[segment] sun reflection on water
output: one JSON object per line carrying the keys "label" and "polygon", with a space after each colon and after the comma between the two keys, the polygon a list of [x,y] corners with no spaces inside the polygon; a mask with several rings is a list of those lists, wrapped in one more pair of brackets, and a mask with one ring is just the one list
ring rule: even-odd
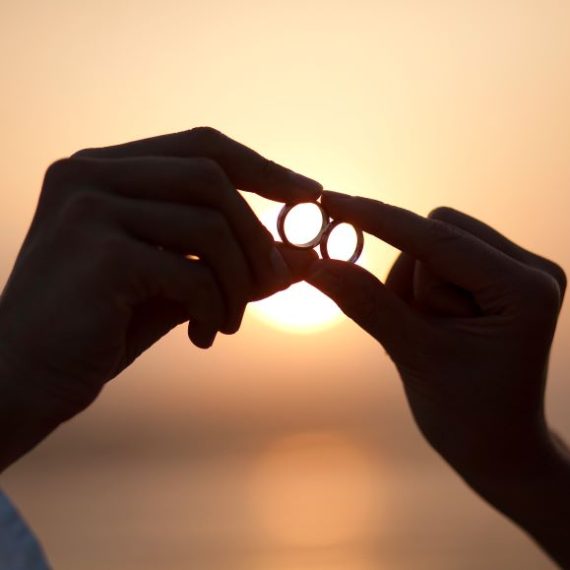
{"label": "sun reflection on water", "polygon": [[315,432],[292,435],[277,440],[259,458],[252,472],[250,489],[253,515],[263,540],[282,547],[313,548],[334,547],[351,544],[363,537],[372,527],[371,519],[376,501],[376,486],[372,465],[365,449],[341,433],[331,432]]}

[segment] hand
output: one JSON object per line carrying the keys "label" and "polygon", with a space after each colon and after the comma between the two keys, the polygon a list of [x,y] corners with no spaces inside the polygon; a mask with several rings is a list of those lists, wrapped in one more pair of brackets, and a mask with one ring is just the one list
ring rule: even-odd
{"label": "hand", "polygon": [[[570,463],[547,429],[544,413],[544,394],[549,352],[566,286],[565,274],[555,263],[522,249],[479,221],[448,208],[437,209],[426,219],[411,212],[368,199],[324,192],[323,202],[333,218],[348,221],[403,251],[384,285],[365,269],[339,261],[317,261],[307,281],[334,299],[345,313],[381,343],[399,370],[414,419],[427,440],[476,490],[538,537],[538,520],[563,529],[567,536],[570,525],[569,506],[544,486],[536,490],[536,480],[553,475],[560,485],[551,485],[566,495],[570,479]],[[547,515],[541,514],[551,498],[552,508]],[[556,522],[544,518],[563,512]],[[560,556],[560,548],[553,547],[550,552]]]}
{"label": "hand", "polygon": [[0,346],[1,456],[4,465],[31,447],[38,439],[91,403],[104,385],[174,326],[189,320],[189,336],[195,345],[210,347],[218,330],[230,334],[238,330],[247,301],[288,287],[317,256],[277,248],[269,232],[262,226],[236,188],[256,192],[274,200],[291,201],[317,198],[321,189],[319,184],[273,163],[210,128],[198,128],[191,131],[102,149],[87,150],[51,165],[46,175],[37,211],[0,302]]}

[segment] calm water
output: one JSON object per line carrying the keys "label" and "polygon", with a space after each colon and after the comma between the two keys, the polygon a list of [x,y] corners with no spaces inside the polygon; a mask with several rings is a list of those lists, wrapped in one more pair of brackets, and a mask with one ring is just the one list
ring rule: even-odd
{"label": "calm water", "polygon": [[370,446],[346,433],[322,430],[287,434],[268,441],[252,442],[210,452],[190,453],[180,442],[123,447],[119,445],[98,446],[89,441],[73,449],[61,434],[6,474],[4,484],[37,530],[56,568],[82,570],[212,569],[221,570],[326,570],[527,568],[546,569],[554,567],[520,534],[466,491],[461,483],[436,461],[425,466],[383,465]]}

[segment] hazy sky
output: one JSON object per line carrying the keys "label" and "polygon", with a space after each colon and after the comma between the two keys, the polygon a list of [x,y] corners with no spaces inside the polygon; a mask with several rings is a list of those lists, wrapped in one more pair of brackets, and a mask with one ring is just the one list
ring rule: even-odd
{"label": "hazy sky", "polygon": [[[569,267],[568,224],[570,169],[570,72],[570,5],[565,2],[516,1],[494,2],[214,2],[89,2],[9,3],[0,7],[0,56],[2,79],[0,162],[3,179],[0,214],[2,231],[0,276],[6,276],[33,211],[44,170],[51,161],[86,146],[104,145],[206,124],[215,126],[272,158],[319,179],[327,187],[375,197],[425,213],[437,205],[451,205],[487,221],[517,241]],[[338,334],[302,338],[303,358],[322,366],[321,352],[342,337],[348,359],[378,360],[376,347],[349,324]],[[217,359],[166,342],[155,355],[166,376],[192,366],[220,375]],[[283,334],[275,336],[255,320],[246,318],[245,335],[220,342],[230,354],[248,352],[250,335],[269,345],[277,343],[298,351],[299,338]],[[564,311],[553,359],[553,401],[569,410],[570,392],[558,378],[566,368],[564,349],[570,340],[569,319]],[[368,266],[384,276],[392,258],[369,240]],[[160,353],[177,356],[169,362]]]}
{"label": "hazy sky", "polygon": [[[564,0],[398,1],[333,0],[162,2],[54,0],[50,2],[4,2],[0,4],[0,175],[0,280],[5,280],[32,215],[44,172],[49,163],[82,147],[105,145],[210,124],[272,158],[320,180],[328,188],[374,197],[426,214],[435,206],[449,205],[483,219],[519,243],[570,268],[570,104],[570,3]],[[378,449],[406,461],[439,463],[414,432],[396,376],[382,349],[348,321],[320,334],[300,335],[274,330],[248,313],[241,335],[223,339],[207,354],[188,345],[181,329],[159,344],[109,389],[98,405],[45,448],[56,456],[59,449],[70,449],[123,425],[122,439],[136,445],[137,429],[162,424],[181,427],[181,434],[199,428],[215,443],[220,425],[230,425],[232,437],[326,426],[341,430],[356,425],[360,433],[391,433]],[[548,399],[551,422],[570,438],[570,316],[565,307],[553,352]],[[395,253],[367,240],[368,267],[384,277]],[[161,441],[159,428],[147,435]]]}

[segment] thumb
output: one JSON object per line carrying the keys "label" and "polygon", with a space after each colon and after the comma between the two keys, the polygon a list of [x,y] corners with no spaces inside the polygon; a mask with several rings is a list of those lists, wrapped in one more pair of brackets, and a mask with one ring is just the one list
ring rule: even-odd
{"label": "thumb", "polygon": [[294,283],[305,278],[311,269],[314,262],[319,259],[317,253],[313,249],[305,250],[298,249],[279,243],[278,248],[282,255],[284,260],[288,267],[291,274],[291,278]]}
{"label": "thumb", "polygon": [[402,300],[388,289],[372,274],[359,266],[346,262],[334,260],[320,260],[314,263],[307,279],[309,283],[331,298],[347,316],[380,342],[394,360],[398,360],[406,355],[416,351],[418,342],[425,338],[427,323]]}
{"label": "thumb", "polygon": [[287,281],[283,282],[279,288],[255,290],[251,300],[254,301],[260,300],[288,287],[293,284],[302,280],[307,276],[313,264],[318,258],[317,253],[313,250],[302,250],[293,248],[281,243],[277,243],[277,248],[285,265],[288,276]]}

